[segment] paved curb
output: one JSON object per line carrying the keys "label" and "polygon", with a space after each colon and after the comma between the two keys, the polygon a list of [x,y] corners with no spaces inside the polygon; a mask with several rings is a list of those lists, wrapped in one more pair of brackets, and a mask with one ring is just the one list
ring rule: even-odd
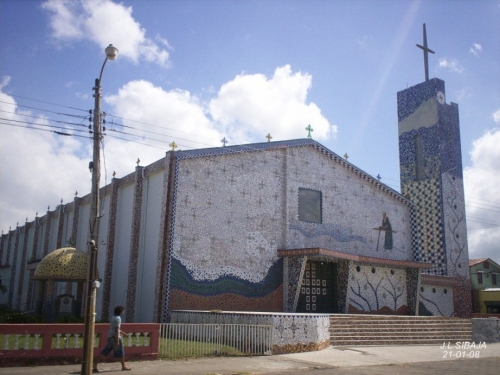
{"label": "paved curb", "polygon": [[[427,374],[431,373],[482,374],[497,374],[500,367],[500,343],[494,343],[480,349],[472,348],[466,349],[443,345],[427,345],[330,347],[321,351],[260,357],[234,357],[202,358],[183,360],[168,360],[129,362],[132,369],[128,374],[152,375],[156,374],[183,375],[238,375],[269,374],[278,375],[306,373],[313,371],[315,375],[330,374]],[[80,374],[81,365],[61,365],[56,366],[21,367],[0,368],[0,374],[11,375],[57,375]],[[120,363],[102,363],[99,367],[104,374],[120,373]]]}

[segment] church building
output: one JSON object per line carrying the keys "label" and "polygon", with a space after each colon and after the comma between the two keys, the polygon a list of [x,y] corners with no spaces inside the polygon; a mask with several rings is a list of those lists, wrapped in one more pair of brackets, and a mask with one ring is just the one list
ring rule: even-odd
{"label": "church building", "polygon": [[[97,320],[109,318],[113,305],[125,305],[127,322],[166,322],[173,310],[208,310],[274,312],[430,315],[467,317],[471,314],[470,288],[458,108],[456,104],[446,102],[444,81],[425,77],[427,81],[397,93],[401,183],[400,194],[311,138],[183,151],[168,151],[165,157],[148,166],[137,166],[134,172],[122,178],[114,177],[111,183],[101,189],[102,215],[99,226],[98,269],[101,285],[97,294]],[[68,267],[68,256],[80,259],[87,250],[90,196],[86,194],[2,235],[0,245],[0,277],[8,292],[0,296],[0,303],[25,311],[37,310],[53,321],[62,305],[57,299],[64,296],[81,308],[83,286],[69,275],[43,278],[47,270]],[[76,247],[69,256],[66,247]],[[59,248],[57,256],[47,256]]]}

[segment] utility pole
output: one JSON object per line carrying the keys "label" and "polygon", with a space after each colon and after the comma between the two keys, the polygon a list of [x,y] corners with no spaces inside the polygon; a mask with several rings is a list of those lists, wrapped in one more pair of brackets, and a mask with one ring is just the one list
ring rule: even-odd
{"label": "utility pole", "polygon": [[99,284],[97,277],[98,232],[100,215],[99,208],[100,166],[100,144],[102,136],[101,129],[101,80],[103,71],[107,60],[115,60],[118,55],[118,49],[110,45],[105,49],[106,57],[102,66],[99,78],[95,80],[95,85],[93,88],[95,101],[93,117],[93,159],[89,166],[92,176],[91,196],[89,221],[90,225],[90,238],[88,244],[88,271],[86,285],[86,293],[84,335],[82,368],[81,375],[90,375],[92,372],[95,330],[95,317],[96,295]]}

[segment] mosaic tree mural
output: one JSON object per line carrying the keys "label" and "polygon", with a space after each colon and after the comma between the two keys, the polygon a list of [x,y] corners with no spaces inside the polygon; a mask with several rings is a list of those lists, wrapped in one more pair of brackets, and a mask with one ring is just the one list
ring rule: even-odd
{"label": "mosaic tree mural", "polygon": [[406,314],[407,308],[406,271],[401,269],[393,269],[371,266],[358,266],[350,265],[350,276],[348,290],[348,313],[370,313],[397,314]]}

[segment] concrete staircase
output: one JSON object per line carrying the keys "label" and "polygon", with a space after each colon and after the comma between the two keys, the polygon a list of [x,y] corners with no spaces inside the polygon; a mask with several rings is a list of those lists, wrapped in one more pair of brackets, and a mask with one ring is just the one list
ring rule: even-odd
{"label": "concrete staircase", "polygon": [[330,338],[332,346],[377,345],[390,345],[443,344],[443,342],[472,342],[472,325],[470,319],[438,317],[383,315],[366,315],[336,314],[330,316]]}

